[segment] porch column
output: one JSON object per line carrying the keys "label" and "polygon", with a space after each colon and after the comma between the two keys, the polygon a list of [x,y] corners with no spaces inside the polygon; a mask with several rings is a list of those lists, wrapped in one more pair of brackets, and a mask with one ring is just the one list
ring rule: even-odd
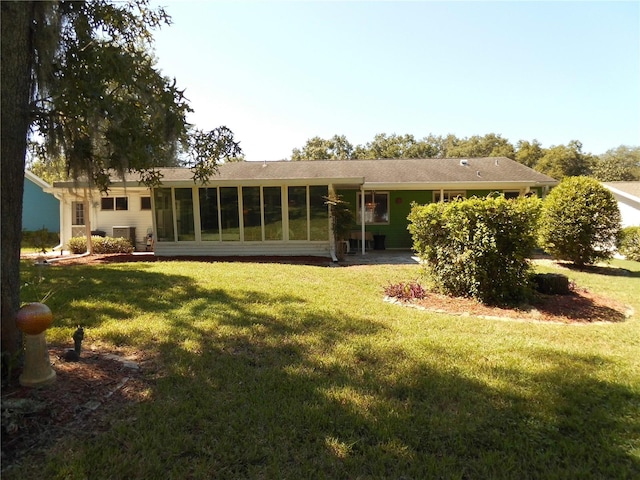
{"label": "porch column", "polygon": [[361,185],[361,254],[364,255],[365,253],[365,217],[366,219],[365,212],[365,192],[364,185]]}

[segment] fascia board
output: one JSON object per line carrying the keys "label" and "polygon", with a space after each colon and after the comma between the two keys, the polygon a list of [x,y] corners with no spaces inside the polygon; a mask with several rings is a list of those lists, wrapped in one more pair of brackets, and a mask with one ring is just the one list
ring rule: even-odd
{"label": "fascia board", "polygon": [[167,188],[171,187],[178,188],[184,188],[201,187],[201,188],[249,186],[304,186],[309,185],[313,186],[320,185],[340,185],[347,184],[351,185],[355,184],[360,185],[365,181],[362,177],[353,178],[352,176],[347,178],[289,178],[267,179],[218,179],[212,178],[206,183],[199,182],[195,184],[193,180],[168,180],[162,181],[156,188]]}
{"label": "fascia board", "polygon": [[518,189],[530,187],[556,186],[557,182],[514,181],[504,181],[502,182],[440,182],[418,183],[395,183],[373,182],[365,182],[363,186],[365,189],[376,190],[438,190],[442,189],[449,190],[476,190],[497,189],[501,190],[508,189]]}
{"label": "fascia board", "polygon": [[636,196],[630,194],[626,192],[620,190],[614,187],[607,185],[603,185],[608,189],[615,195],[617,195],[637,204],[640,203],[640,198]]}

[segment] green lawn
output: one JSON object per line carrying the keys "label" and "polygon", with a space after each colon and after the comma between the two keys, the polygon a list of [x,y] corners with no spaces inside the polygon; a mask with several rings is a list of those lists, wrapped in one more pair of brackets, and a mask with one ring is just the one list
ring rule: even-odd
{"label": "green lawn", "polygon": [[86,325],[86,343],[99,342],[148,351],[161,365],[160,374],[150,380],[149,400],[119,413],[110,431],[87,438],[69,439],[40,465],[9,474],[7,478],[123,479],[248,478],[301,479],[311,478],[580,479],[638,478],[640,474],[640,263],[614,261],[608,274],[568,272],[577,284],[632,304],[637,313],[625,323],[584,325],[525,323],[434,314],[382,303],[382,286],[419,277],[416,266],[324,267],[237,263],[160,262],[47,268],[41,290],[55,291],[48,302],[57,319],[47,335],[50,342],[68,343],[77,323]]}

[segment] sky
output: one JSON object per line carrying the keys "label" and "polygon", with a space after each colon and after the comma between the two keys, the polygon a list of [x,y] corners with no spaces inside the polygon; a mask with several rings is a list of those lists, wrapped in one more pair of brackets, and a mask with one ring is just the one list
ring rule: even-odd
{"label": "sky", "polygon": [[277,1],[152,0],[152,6],[163,6],[174,22],[154,33],[157,65],[165,76],[175,79],[194,109],[187,121],[206,131],[224,124],[233,131],[248,161],[290,159],[293,148],[302,148],[309,138],[343,135],[355,146],[371,142],[376,134],[410,134],[419,139],[428,136],[453,134],[460,138],[496,133],[516,145],[518,140],[537,140],[546,148],[579,139],[585,153],[599,154],[621,145],[640,146],[640,1],[613,2],[427,1]]}

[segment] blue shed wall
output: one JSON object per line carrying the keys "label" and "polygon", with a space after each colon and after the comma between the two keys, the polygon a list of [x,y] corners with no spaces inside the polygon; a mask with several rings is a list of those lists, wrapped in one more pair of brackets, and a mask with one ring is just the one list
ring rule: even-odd
{"label": "blue shed wall", "polygon": [[22,230],[33,231],[39,230],[44,227],[51,232],[60,232],[60,222],[59,201],[51,194],[45,192],[37,185],[30,180],[25,178],[23,201]]}

